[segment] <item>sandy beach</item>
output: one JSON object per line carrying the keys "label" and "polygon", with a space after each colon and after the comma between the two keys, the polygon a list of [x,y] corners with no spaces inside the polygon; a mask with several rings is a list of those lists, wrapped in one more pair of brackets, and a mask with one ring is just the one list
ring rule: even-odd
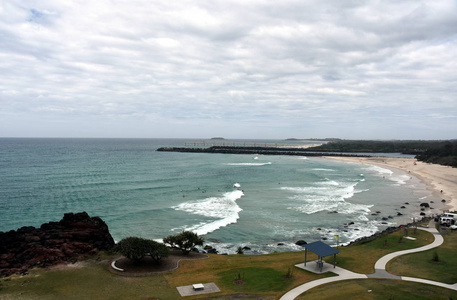
{"label": "sandy beach", "polygon": [[369,164],[400,169],[422,180],[430,189],[436,197],[446,200],[446,205],[449,206],[449,210],[452,211],[457,210],[457,168],[433,164],[424,163],[415,159],[386,157],[325,157],[331,159],[336,159],[350,162],[354,162],[364,164]]}

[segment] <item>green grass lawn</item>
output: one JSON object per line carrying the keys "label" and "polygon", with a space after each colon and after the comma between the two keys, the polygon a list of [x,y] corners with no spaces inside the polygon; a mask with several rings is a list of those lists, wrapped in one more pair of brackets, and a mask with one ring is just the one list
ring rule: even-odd
{"label": "green grass lawn", "polygon": [[[417,238],[413,240],[403,238],[404,231],[402,230],[370,240],[357,242],[347,247],[339,247],[340,252],[337,256],[337,262],[338,266],[357,273],[368,274],[374,273],[374,265],[378,259],[387,254],[398,251],[415,248],[431,243],[435,239],[431,233],[421,230],[409,229],[409,236]],[[333,257],[329,257],[325,260],[329,263],[333,263]]]}
{"label": "green grass lawn", "polygon": [[261,268],[257,267],[255,268],[246,268],[230,270],[219,273],[220,283],[224,286],[229,287],[236,292],[244,292],[254,293],[276,291],[285,291],[291,282],[285,278],[285,274],[277,270],[268,268]]}
{"label": "green grass lawn", "polygon": [[[239,298],[242,293],[244,298],[249,299],[250,295],[256,295],[257,299],[277,299],[285,291],[305,282],[332,275],[331,274],[321,275],[311,274],[302,270],[294,269],[294,265],[303,260],[303,253],[291,253],[275,253],[267,255],[250,256],[246,255],[212,255],[207,259],[182,261],[179,269],[167,274],[138,277],[121,276],[110,272],[110,261],[118,255],[102,254],[99,260],[95,258],[72,266],[52,268],[48,270],[42,269],[35,269],[25,276],[11,276],[7,278],[0,279],[0,299],[131,299],[178,299],[181,298],[175,287],[197,283],[215,282],[222,291],[217,294],[187,297],[185,299],[198,299],[212,297],[223,299]],[[243,276],[245,284],[234,284],[238,272]],[[292,273],[292,278],[285,278],[290,269]]]}
{"label": "green grass lawn", "polygon": [[[452,284],[457,283],[457,232],[448,230],[446,235],[444,235],[444,243],[440,247],[426,251],[402,256],[397,258],[390,262],[387,266],[388,271],[401,276],[417,277]],[[438,255],[438,261],[434,261],[435,253]]]}
{"label": "green grass lawn", "polygon": [[[303,261],[304,256],[304,252],[288,252],[284,253],[275,253],[264,255],[211,255],[209,259],[183,261],[179,269],[164,276],[171,286],[177,286],[188,285],[199,282],[215,282],[221,290],[221,295],[246,294],[254,294],[267,297],[278,298],[286,291],[301,284],[317,279],[334,275],[330,274],[319,275],[307,272],[303,270],[295,268],[294,265]],[[246,282],[242,284],[234,283],[239,277]],[[292,271],[292,278],[285,278]]]}
{"label": "green grass lawn", "polygon": [[9,281],[2,280],[0,287],[0,299],[115,299],[146,299],[154,297],[162,299],[178,299],[180,296],[176,289],[170,287],[163,276],[139,277],[127,277],[119,276],[109,272],[107,262],[97,263],[93,261],[89,261],[81,267],[70,268],[63,270],[47,270],[39,269],[31,271],[29,275],[25,276],[12,276]]}
{"label": "green grass lawn", "polygon": [[411,282],[392,280],[369,279],[363,280],[351,280],[332,283],[314,288],[299,296],[297,300],[311,299],[315,300],[334,299],[349,300],[347,299],[368,300],[387,300],[391,299],[412,300],[444,300],[457,299],[457,291]]}

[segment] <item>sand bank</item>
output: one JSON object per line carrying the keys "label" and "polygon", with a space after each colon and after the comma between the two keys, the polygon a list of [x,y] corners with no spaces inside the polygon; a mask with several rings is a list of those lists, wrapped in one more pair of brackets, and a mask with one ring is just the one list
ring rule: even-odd
{"label": "sand bank", "polygon": [[436,197],[447,200],[446,201],[450,211],[457,210],[457,168],[455,168],[434,164],[430,164],[418,161],[416,159],[387,157],[325,157],[331,159],[336,159],[350,162],[354,162],[396,168],[402,170],[415,176],[424,182],[430,189]]}

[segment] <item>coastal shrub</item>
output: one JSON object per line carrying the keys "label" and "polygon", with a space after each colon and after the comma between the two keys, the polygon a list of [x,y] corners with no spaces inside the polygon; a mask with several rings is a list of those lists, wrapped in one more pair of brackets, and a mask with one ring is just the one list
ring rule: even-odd
{"label": "coastal shrub", "polygon": [[288,268],[288,272],[286,273],[285,278],[290,279],[294,278],[293,277],[293,270],[292,268]]}
{"label": "coastal shrub", "polygon": [[136,262],[143,260],[144,256],[149,255],[155,262],[160,263],[162,259],[168,256],[168,249],[165,245],[152,240],[136,237],[128,237],[123,239],[116,245],[115,250],[120,253],[127,258]]}
{"label": "coastal shrub", "polygon": [[243,281],[244,283],[244,272],[243,274],[240,272],[238,272],[236,278],[235,276],[235,281],[239,281],[237,282]]}
{"label": "coastal shrub", "polygon": [[169,253],[169,249],[164,244],[151,240],[147,240],[149,251],[148,253],[155,262],[159,264],[161,263],[162,259],[168,257]]}
{"label": "coastal shrub", "polygon": [[120,253],[124,256],[131,260],[136,261],[140,261],[144,257],[147,252],[146,251],[143,247],[143,239],[136,237],[129,237],[122,239],[115,247],[115,251]]}
{"label": "coastal shrub", "polygon": [[435,262],[440,262],[440,259],[438,254],[435,250],[432,260]]}
{"label": "coastal shrub", "polygon": [[190,231],[184,231],[176,235],[172,235],[168,236],[163,239],[164,243],[169,245],[174,248],[177,248],[181,250],[183,254],[189,254],[192,249],[196,246],[202,246],[204,242],[204,239],[200,237],[195,233]]}

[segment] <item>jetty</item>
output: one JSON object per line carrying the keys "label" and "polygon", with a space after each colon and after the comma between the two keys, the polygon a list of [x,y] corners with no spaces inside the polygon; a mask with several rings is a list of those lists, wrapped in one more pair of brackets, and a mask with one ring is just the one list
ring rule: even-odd
{"label": "jetty", "polygon": [[257,142],[235,141],[228,141],[223,139],[221,140],[197,141],[192,141],[184,142],[184,147],[204,147],[202,148],[209,147],[258,147],[279,148],[303,148],[303,149],[322,145],[323,142],[312,144],[289,144],[279,143]]}
{"label": "jetty", "polygon": [[273,146],[267,145],[261,145],[259,144],[254,146],[225,145],[219,145],[209,146],[205,148],[197,147],[161,147],[156,150],[160,152],[175,152],[198,153],[208,153],[231,154],[241,154],[264,155],[278,155],[301,156],[337,156],[360,157],[368,157],[367,155],[355,154],[348,154],[333,152],[327,152],[323,151],[319,152],[313,151],[309,148],[289,147],[284,147],[284,145]]}

